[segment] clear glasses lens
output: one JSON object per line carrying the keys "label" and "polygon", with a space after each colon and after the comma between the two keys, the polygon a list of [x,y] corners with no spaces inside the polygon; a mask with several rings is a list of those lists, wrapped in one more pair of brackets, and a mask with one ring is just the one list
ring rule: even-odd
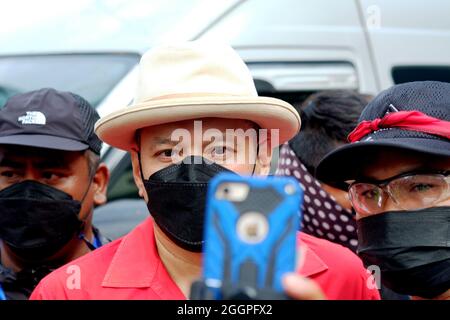
{"label": "clear glasses lens", "polygon": [[430,174],[418,174],[416,175],[406,176],[390,181],[386,188],[382,188],[374,184],[364,183],[358,183],[352,184],[349,190],[350,196],[353,206],[358,213],[363,216],[375,214],[385,211],[384,205],[387,197],[390,196],[393,201],[399,208],[404,210],[421,209],[431,206],[443,198],[449,191],[449,183],[446,177],[438,174],[434,175]]}
{"label": "clear glasses lens", "polygon": [[443,195],[447,192],[448,184],[444,176],[440,175],[415,175],[400,178],[394,180],[389,183],[388,188],[389,192],[392,196],[396,204],[403,209],[407,210],[414,209],[420,209],[428,207],[432,205],[442,198]]}
{"label": "clear glasses lens", "polygon": [[368,215],[377,213],[381,212],[384,202],[384,192],[381,188],[377,186],[372,184],[362,183],[352,184],[349,191],[351,200],[355,210],[359,213]]}

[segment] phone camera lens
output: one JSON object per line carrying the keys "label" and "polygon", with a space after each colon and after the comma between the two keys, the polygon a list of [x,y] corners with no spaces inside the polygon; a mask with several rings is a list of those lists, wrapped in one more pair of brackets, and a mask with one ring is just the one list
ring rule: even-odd
{"label": "phone camera lens", "polygon": [[284,190],[286,193],[286,194],[290,195],[294,194],[296,190],[294,185],[290,184],[287,184],[284,189]]}

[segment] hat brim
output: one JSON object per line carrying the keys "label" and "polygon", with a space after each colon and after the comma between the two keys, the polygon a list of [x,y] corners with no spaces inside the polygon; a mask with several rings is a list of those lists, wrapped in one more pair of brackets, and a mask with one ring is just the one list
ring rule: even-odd
{"label": "hat brim", "polygon": [[25,134],[15,135],[0,137],[0,145],[16,145],[50,149],[66,151],[82,151],[88,149],[89,147],[88,145],[78,141],[66,138],[47,135]]}
{"label": "hat brim", "polygon": [[384,139],[361,142],[353,143],[343,146],[331,152],[324,157],[316,168],[316,178],[322,182],[341,189],[346,189],[345,181],[353,180],[361,174],[362,170],[367,164],[366,160],[377,154],[393,149],[411,151],[439,156],[450,157],[450,142],[442,140],[421,138],[400,138],[396,139]]}
{"label": "hat brim", "polygon": [[215,117],[215,118],[238,119],[248,120],[257,124],[261,129],[279,129],[279,145],[294,137],[301,128],[301,120],[295,109],[288,103],[278,99],[266,97],[252,97],[208,96],[206,97],[182,97],[153,100],[137,104],[112,113],[100,119],[95,126],[95,132],[103,141],[110,145],[123,150],[129,151],[135,148],[135,134],[136,130],[146,127],[186,120]]}

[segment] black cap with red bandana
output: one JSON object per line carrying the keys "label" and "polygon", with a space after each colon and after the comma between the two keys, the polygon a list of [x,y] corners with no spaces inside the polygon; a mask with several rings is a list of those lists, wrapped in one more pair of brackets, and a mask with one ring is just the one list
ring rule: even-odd
{"label": "black cap with red bandana", "polygon": [[342,189],[346,188],[345,181],[355,179],[365,164],[365,159],[376,153],[382,152],[389,148],[413,151],[439,156],[450,157],[450,83],[431,81],[413,82],[396,85],[382,92],[367,105],[360,116],[358,126],[348,137],[350,143],[333,151],[324,157],[319,164],[316,171],[316,176],[319,180],[331,185]]}

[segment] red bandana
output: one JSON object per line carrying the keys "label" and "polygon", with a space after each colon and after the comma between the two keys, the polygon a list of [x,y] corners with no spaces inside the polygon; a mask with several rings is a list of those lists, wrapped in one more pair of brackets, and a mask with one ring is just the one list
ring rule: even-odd
{"label": "red bandana", "polygon": [[349,142],[354,142],[358,141],[365,136],[371,133],[384,128],[399,128],[405,130],[419,131],[420,132],[427,133],[450,139],[450,121],[447,121],[431,117],[418,111],[399,111],[397,112],[393,112],[386,115],[382,118],[378,118],[371,121],[363,121],[349,134],[348,138]]}

